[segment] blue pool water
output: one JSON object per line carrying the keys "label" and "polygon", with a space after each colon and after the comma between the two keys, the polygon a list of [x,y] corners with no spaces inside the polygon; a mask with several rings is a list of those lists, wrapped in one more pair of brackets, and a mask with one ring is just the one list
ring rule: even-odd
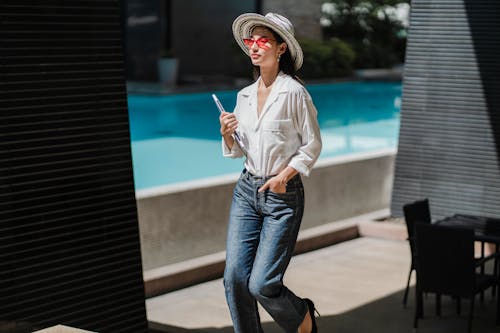
{"label": "blue pool water", "polygon": [[[219,114],[210,93],[197,93],[160,96],[129,95],[128,99],[135,184],[136,190],[238,172],[243,168],[243,159],[228,159],[222,157],[218,118]],[[323,148],[320,159],[354,153],[396,147],[399,128],[399,116],[401,89],[401,83],[377,82],[351,82],[345,83],[306,85],[318,110],[318,115],[323,141]],[[216,92],[219,98],[228,111],[232,111],[235,104],[237,91]]]}

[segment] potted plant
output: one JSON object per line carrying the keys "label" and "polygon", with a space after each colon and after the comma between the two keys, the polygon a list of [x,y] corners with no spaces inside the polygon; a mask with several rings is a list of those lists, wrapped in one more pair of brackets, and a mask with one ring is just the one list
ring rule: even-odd
{"label": "potted plant", "polygon": [[176,58],[171,50],[163,50],[160,55],[160,57],[158,60],[158,75],[160,83],[167,85],[174,85],[177,83],[178,73],[178,58]]}

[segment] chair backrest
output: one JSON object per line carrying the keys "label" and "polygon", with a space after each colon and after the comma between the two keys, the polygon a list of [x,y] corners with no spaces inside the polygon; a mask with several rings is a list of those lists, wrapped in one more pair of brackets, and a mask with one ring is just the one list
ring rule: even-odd
{"label": "chair backrest", "polygon": [[403,210],[408,234],[408,238],[410,243],[410,247],[413,255],[414,255],[414,235],[415,225],[418,223],[431,224],[431,217],[428,198],[421,200],[406,204],[403,206]]}
{"label": "chair backrest", "polygon": [[475,283],[474,256],[474,231],[470,229],[441,226],[430,224],[417,224],[415,229],[416,233],[415,242],[416,250],[417,284],[422,291],[432,292],[456,296],[469,297],[474,294]]}

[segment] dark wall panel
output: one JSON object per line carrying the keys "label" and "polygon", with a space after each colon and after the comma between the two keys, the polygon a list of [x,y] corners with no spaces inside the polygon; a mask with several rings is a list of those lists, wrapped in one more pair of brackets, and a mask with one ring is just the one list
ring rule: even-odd
{"label": "dark wall panel", "polygon": [[25,332],[60,324],[101,332],[147,332],[138,227],[131,160],[119,0],[0,0],[0,332]]}
{"label": "dark wall panel", "polygon": [[169,44],[172,55],[179,59],[179,74],[181,83],[198,83],[224,80],[228,76],[237,76],[250,77],[252,72],[251,63],[238,46],[233,37],[231,26],[234,19],[239,15],[246,12],[255,12],[260,2],[253,0],[220,0],[214,1],[194,0],[124,0],[126,16],[125,20],[127,39],[127,78],[132,81],[158,81],[157,61],[161,54],[162,46]]}
{"label": "dark wall panel", "polygon": [[163,27],[167,24],[161,20],[165,20],[164,5],[168,0],[123,0],[124,5],[126,34],[127,41],[125,50],[127,58],[127,76],[129,80],[146,81],[158,81],[158,73],[157,62],[160,57],[163,41],[167,32]]}
{"label": "dark wall panel", "polygon": [[180,73],[186,80],[198,80],[202,77],[207,76],[217,79],[226,76],[234,76],[251,77],[252,69],[251,62],[244,54],[234,39],[232,31],[232,24],[235,18],[241,14],[248,12],[256,12],[256,0],[241,0],[237,1],[227,0],[210,1],[200,0],[172,0],[173,19],[172,24],[172,44],[173,50],[180,60]]}
{"label": "dark wall panel", "polygon": [[500,57],[500,2],[485,0],[414,0],[411,4],[410,26],[404,75],[400,135],[392,201],[392,215],[401,216],[403,203],[426,197],[430,199],[433,218],[437,218],[455,213],[466,213],[500,217],[500,182],[499,159],[500,116],[500,67],[497,62]]}

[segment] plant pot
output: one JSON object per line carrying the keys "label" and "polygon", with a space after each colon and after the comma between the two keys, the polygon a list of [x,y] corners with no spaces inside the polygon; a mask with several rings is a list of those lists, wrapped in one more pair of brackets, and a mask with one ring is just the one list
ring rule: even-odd
{"label": "plant pot", "polygon": [[158,61],[158,72],[159,82],[166,85],[174,85],[177,83],[178,73],[178,58],[159,58]]}

